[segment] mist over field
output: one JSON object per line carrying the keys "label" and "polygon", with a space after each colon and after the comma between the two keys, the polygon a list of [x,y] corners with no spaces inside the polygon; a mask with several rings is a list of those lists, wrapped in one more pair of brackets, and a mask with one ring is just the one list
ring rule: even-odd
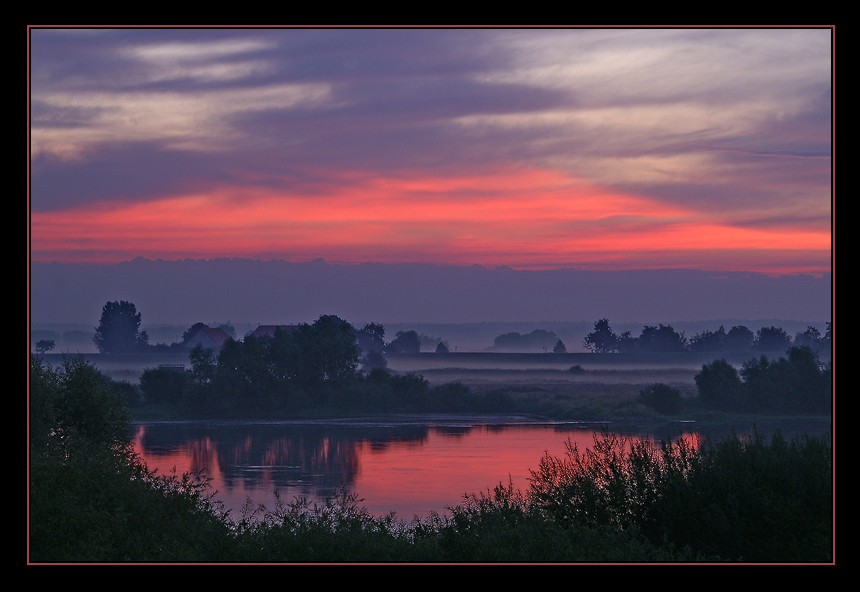
{"label": "mist over field", "polygon": [[[676,323],[675,329],[693,332],[736,320],[779,320],[788,333],[831,320],[831,275],[817,278],[807,275],[773,277],[753,273],[682,270],[591,271],[569,269],[537,271],[498,267],[368,263],[355,265],[332,264],[319,260],[302,263],[232,259],[165,261],[139,258],[119,264],[83,264],[31,263],[30,321],[34,328],[55,325],[95,327],[106,301],[127,300],[135,303],[153,342],[172,342],[178,329],[199,322],[231,322],[239,337],[259,324],[289,324],[313,321],[322,314],[335,314],[357,326],[367,322],[383,323],[391,335],[400,328],[415,329],[473,350],[491,346],[493,336],[510,331],[528,332],[537,327],[557,332],[562,339],[577,339],[592,329],[596,319],[608,318],[619,331],[629,327],[636,334],[643,324]],[[158,334],[158,326],[166,326],[166,335]],[[570,351],[578,350],[579,343],[569,343]]]}

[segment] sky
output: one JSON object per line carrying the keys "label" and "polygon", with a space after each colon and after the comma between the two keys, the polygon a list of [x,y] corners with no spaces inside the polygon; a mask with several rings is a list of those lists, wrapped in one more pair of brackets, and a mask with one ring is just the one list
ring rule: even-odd
{"label": "sky", "polygon": [[222,28],[31,28],[29,32],[30,90],[30,255],[32,262],[115,263],[140,258],[169,260],[228,258],[345,263],[375,262],[499,266],[538,270],[565,268],[604,270],[675,268],[817,275],[832,271],[832,28],[466,28]]}

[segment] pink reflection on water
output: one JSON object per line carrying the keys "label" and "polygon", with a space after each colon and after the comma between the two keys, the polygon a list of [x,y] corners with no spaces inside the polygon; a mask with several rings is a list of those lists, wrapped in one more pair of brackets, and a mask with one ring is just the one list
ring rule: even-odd
{"label": "pink reflection on water", "polygon": [[[361,504],[378,517],[394,511],[399,519],[410,519],[416,515],[425,517],[431,512],[445,513],[447,507],[460,504],[467,493],[485,493],[500,483],[507,484],[510,479],[515,487],[524,490],[529,486],[530,469],[537,469],[541,458],[546,454],[558,457],[565,456],[567,438],[582,451],[593,446],[598,430],[558,430],[550,426],[495,427],[477,426],[455,432],[432,428],[422,438],[393,440],[382,443],[365,439],[349,441],[330,438],[300,440],[279,438],[264,443],[260,456],[249,462],[249,453],[255,443],[251,434],[229,450],[219,449],[219,445],[207,437],[180,442],[169,448],[145,448],[145,427],[141,425],[132,444],[150,468],[164,475],[175,467],[178,473],[204,471],[220,499],[236,519],[248,498],[271,509],[276,501],[273,492],[277,488],[282,500],[290,502],[298,495],[319,503],[331,488],[320,487],[320,483],[341,484],[364,500]],[[295,471],[302,479],[284,479],[285,470]],[[242,465],[244,473],[236,478],[236,467]]]}

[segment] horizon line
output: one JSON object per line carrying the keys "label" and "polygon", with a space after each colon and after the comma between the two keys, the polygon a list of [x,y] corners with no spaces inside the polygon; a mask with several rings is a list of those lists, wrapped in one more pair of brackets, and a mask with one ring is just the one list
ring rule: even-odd
{"label": "horizon line", "polygon": [[39,264],[111,266],[138,262],[159,263],[210,262],[227,261],[234,262],[279,263],[302,265],[312,264],[347,267],[370,265],[394,267],[399,266],[416,266],[458,268],[479,268],[489,270],[534,271],[628,272],[668,271],[688,271],[706,273],[726,273],[738,275],[764,275],[770,277],[809,275],[821,280],[825,275],[832,275],[832,268],[828,270],[780,271],[763,271],[747,269],[701,268],[685,266],[636,267],[561,266],[557,264],[524,266],[498,265],[475,263],[470,264],[446,263],[427,261],[367,261],[327,260],[321,257],[311,259],[293,260],[277,257],[266,258],[217,256],[212,257],[165,259],[160,257],[154,259],[141,256],[137,256],[133,258],[113,261],[82,261],[36,260],[30,258],[30,264]]}

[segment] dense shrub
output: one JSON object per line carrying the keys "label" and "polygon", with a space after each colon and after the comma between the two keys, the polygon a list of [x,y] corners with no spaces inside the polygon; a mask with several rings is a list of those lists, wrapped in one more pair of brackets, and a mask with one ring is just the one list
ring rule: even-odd
{"label": "dense shrub", "polygon": [[128,449],[130,438],[126,402],[111,380],[79,357],[69,358],[56,370],[42,364],[40,360],[30,357],[30,450],[46,456],[64,459],[87,454],[93,451],[112,451],[120,454]]}
{"label": "dense shrub", "polygon": [[756,434],[751,439],[732,438],[698,447],[695,441],[685,440],[656,447],[643,440],[629,440],[606,432],[595,439],[594,448],[581,451],[569,442],[566,457],[556,458],[546,455],[532,475],[530,497],[533,504],[558,523],[608,527],[623,531],[633,528],[653,544],[672,549],[685,549],[702,559],[757,562],[828,562],[832,560],[832,450],[826,438],[798,438],[788,443],[778,432],[769,443]]}
{"label": "dense shrub", "polygon": [[704,364],[700,372],[695,377],[699,397],[705,406],[716,409],[727,410],[738,408],[740,404],[742,383],[736,369],[724,359],[720,359],[708,364]]}
{"label": "dense shrub", "polygon": [[124,400],[113,387],[110,380],[80,358],[65,360],[58,370],[43,366],[38,360],[31,359],[30,378],[29,557],[33,562],[131,561],[187,561],[218,560],[232,537],[228,522],[212,499],[205,480],[186,475],[158,476],[148,470],[133,453]]}
{"label": "dense shrub", "polygon": [[705,406],[726,411],[792,413],[829,413],[831,402],[832,376],[831,367],[822,365],[819,361],[817,353],[808,346],[789,348],[786,356],[774,361],[764,356],[746,361],[739,372],[723,359],[703,366],[701,371],[695,377],[700,399]]}
{"label": "dense shrub", "polygon": [[660,413],[665,414],[674,414],[680,409],[681,403],[681,393],[679,389],[671,387],[662,383],[655,383],[641,390],[638,400],[642,403]]}
{"label": "dense shrub", "polygon": [[187,396],[187,392],[191,389],[192,385],[191,373],[179,368],[160,367],[145,369],[140,378],[140,388],[146,402],[156,404],[172,404],[177,403]]}
{"label": "dense shrub", "polygon": [[423,520],[399,521],[392,515],[374,518],[361,504],[357,495],[342,492],[318,506],[301,499],[246,514],[238,525],[233,558],[245,561],[571,562],[677,561],[832,562],[832,463],[830,443],[824,438],[799,438],[789,442],[777,434],[768,442],[756,435],[749,439],[734,437],[711,444],[684,439],[655,446],[646,440],[629,440],[607,432],[595,438],[594,447],[581,451],[569,443],[566,457],[544,456],[525,493],[502,484],[484,494],[469,494],[445,516],[433,514]]}

